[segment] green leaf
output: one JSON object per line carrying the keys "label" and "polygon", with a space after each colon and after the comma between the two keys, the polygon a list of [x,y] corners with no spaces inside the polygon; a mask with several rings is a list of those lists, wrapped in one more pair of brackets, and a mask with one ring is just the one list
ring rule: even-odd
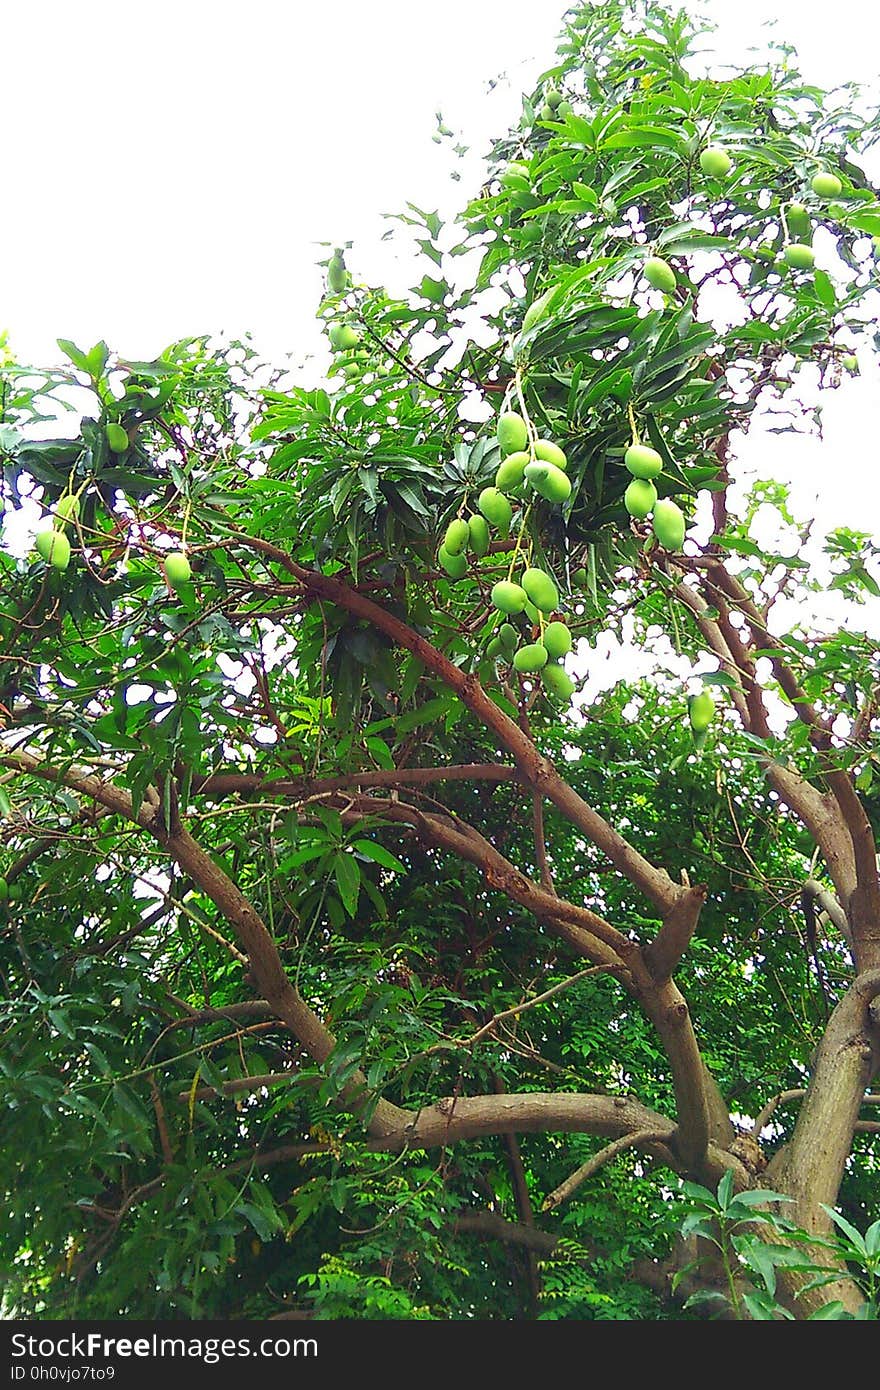
{"label": "green leaf", "polygon": [[349,916],[354,917],[357,908],[361,881],[360,870],[356,860],[350,855],[345,853],[338,853],[333,859],[333,870],[342,903]]}
{"label": "green leaf", "polygon": [[60,338],[56,340],[58,346],[69,360],[80,370],[92,377],[92,361],[90,353],[79,348],[70,340]]}
{"label": "green leaf", "polygon": [[664,257],[683,255],[700,251],[725,251],[732,252],[736,249],[733,240],[724,236],[699,232],[694,232],[679,236],[671,236],[667,241],[662,234],[657,241],[658,248],[662,246]]}
{"label": "green leaf", "polygon": [[402,862],[382,846],[370,841],[362,839],[358,839],[352,842],[352,848],[365,857],[385,868],[397,872],[406,873],[406,867]]}

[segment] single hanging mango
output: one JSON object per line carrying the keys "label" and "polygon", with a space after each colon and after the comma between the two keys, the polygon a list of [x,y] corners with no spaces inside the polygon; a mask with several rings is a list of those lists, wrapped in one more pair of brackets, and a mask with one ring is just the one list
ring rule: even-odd
{"label": "single hanging mango", "polygon": [[454,518],[447,526],[444,538],[443,545],[447,553],[451,555],[457,555],[464,551],[468,543],[470,533],[468,523],[462,518]]}
{"label": "single hanging mango", "polygon": [[542,460],[528,464],[524,471],[525,478],[531,487],[548,501],[558,504],[564,503],[571,494],[572,486],[567,474],[553,464]]}
{"label": "single hanging mango", "polygon": [[811,231],[811,220],[807,208],[801,203],[791,203],[786,210],[785,219],[790,235],[798,242],[805,242]]}
{"label": "single hanging mango", "polygon": [[437,558],[440,565],[449,576],[454,579],[460,579],[467,573],[468,563],[465,553],[450,554],[442,544],[439,548]]}
{"label": "single hanging mango", "polygon": [[785,247],[784,258],[789,267],[807,271],[814,266],[815,255],[811,247],[800,243],[794,243]]}
{"label": "single hanging mango", "polygon": [[558,606],[559,598],[557,587],[552,577],[540,568],[530,567],[524,571],[521,580],[521,585],[528,599],[543,613],[553,612]]}
{"label": "single hanging mango", "polygon": [[191,579],[191,567],[187,557],[181,550],[167,554],[164,560],[164,570],[166,578],[171,588],[177,591]]}
{"label": "single hanging mango", "polygon": [[554,699],[562,701],[570,700],[575,688],[575,682],[564,667],[551,660],[541,668],[541,682]]}
{"label": "single hanging mango", "polygon": [[681,550],[685,537],[686,523],[684,515],[675,502],[666,497],[657,502],[653,510],[652,523],[654,534],[661,546],[670,551]]}
{"label": "single hanging mango", "polygon": [[732,160],[724,149],[716,145],[709,145],[701,153],[699,159],[700,169],[708,176],[720,179],[726,177],[732,166]]}
{"label": "single hanging mango", "polygon": [[509,533],[512,516],[512,507],[506,496],[497,487],[487,487],[481,491],[477,503],[478,508],[487,521],[499,531],[502,539],[506,539]]}
{"label": "single hanging mango", "polygon": [[571,652],[572,646],[572,638],[570,630],[565,623],[557,620],[549,623],[544,629],[542,637],[543,644],[552,659],[559,659]]}
{"label": "single hanging mango", "polygon": [[814,175],[811,181],[811,188],[818,197],[825,199],[835,198],[840,195],[842,188],[841,180],[833,173],[820,171]]}
{"label": "single hanging mango", "polygon": [[106,436],[108,445],[111,451],[115,453],[123,453],[127,451],[130,445],[129,437],[125,429],[119,424],[115,422],[110,422],[106,428]]}
{"label": "single hanging mango", "polygon": [[548,653],[542,643],[534,643],[520,648],[513,656],[513,666],[519,673],[534,673],[540,671],[548,663]]}
{"label": "single hanging mango", "polygon": [[496,429],[496,436],[499,446],[504,454],[509,455],[526,449],[528,444],[528,432],[526,424],[522,416],[515,412],[510,411],[501,414],[498,419]]}
{"label": "single hanging mango", "polygon": [[511,581],[503,580],[497,582],[493,587],[491,593],[491,600],[495,608],[508,615],[515,615],[524,611],[527,601],[527,595],[521,586]]}
{"label": "single hanging mango", "polygon": [[652,482],[646,479],[634,477],[624,492],[624,504],[629,515],[636,519],[645,519],[652,511],[657,501],[658,494],[656,488]]}
{"label": "single hanging mango", "polygon": [[688,699],[688,712],[690,725],[694,733],[700,733],[708,729],[714,719],[716,710],[714,699],[709,689],[705,688]]}
{"label": "single hanging mango", "polygon": [[495,481],[495,487],[503,492],[513,492],[522,485],[525,468],[531,460],[530,454],[525,450],[512,453],[502,461],[496,472]]}
{"label": "single hanging mango", "polygon": [[485,556],[489,551],[490,537],[488,523],[482,515],[473,515],[468,519],[469,547],[472,553],[479,558]]}
{"label": "single hanging mango", "polygon": [[344,261],[344,253],[342,248],[335,248],[328,264],[327,277],[328,287],[332,293],[339,294],[346,288],[348,281],[348,274]]}
{"label": "single hanging mango", "polygon": [[544,439],[538,439],[535,444],[534,451],[536,459],[548,462],[563,471],[567,469],[567,459],[563,450],[554,442]]}
{"label": "single hanging mango", "polygon": [[677,283],[675,273],[666,261],[658,257],[651,257],[645,263],[643,269],[644,276],[650,286],[665,293],[670,294],[675,290]]}
{"label": "single hanging mango", "polygon": [[659,452],[647,446],[639,444],[633,444],[627,450],[624,456],[624,464],[628,471],[635,477],[648,480],[655,478],[662,471],[663,461]]}
{"label": "single hanging mango", "polygon": [[346,323],[332,323],[329,330],[329,341],[334,350],[347,351],[356,347],[360,340],[359,335],[353,327]]}
{"label": "single hanging mango", "polygon": [[71,545],[63,530],[49,529],[38,533],[35,538],[35,546],[40,556],[55,569],[62,571],[67,569],[71,556]]}

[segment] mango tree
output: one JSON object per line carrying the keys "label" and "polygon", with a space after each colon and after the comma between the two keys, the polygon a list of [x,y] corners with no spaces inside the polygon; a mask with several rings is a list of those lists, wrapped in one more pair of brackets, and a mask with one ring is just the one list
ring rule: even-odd
{"label": "mango tree", "polygon": [[[360,280],[351,248],[333,249],[320,306],[331,367],[304,380],[264,364],[249,344],[186,340],[149,363],[60,340],[66,366],[41,370],[4,360],[0,433],[7,546],[0,554],[0,902],[6,1311],[22,1316],[697,1317],[703,1293],[736,1317],[876,1316],[877,1159],[872,1084],[880,1058],[880,895],[871,798],[877,734],[877,643],[861,629],[859,603],[878,598],[872,538],[841,529],[816,548],[773,479],[744,492],[737,469],[756,411],[773,412],[782,428],[810,430],[819,416],[812,380],[831,390],[870,348],[880,205],[860,161],[878,123],[803,82],[784,50],[735,76],[695,76],[694,29],[685,14],[611,0],[568,13],[556,58],[489,159],[486,182],[453,223],[410,205],[395,229],[421,257],[418,283],[402,298]],[[597,668],[617,637],[635,654],[634,674],[602,682]],[[840,597],[840,623],[810,626],[810,600],[830,583]],[[774,511],[782,541],[774,550],[754,530],[756,513]],[[37,519],[35,549],[15,551],[26,518]]]}

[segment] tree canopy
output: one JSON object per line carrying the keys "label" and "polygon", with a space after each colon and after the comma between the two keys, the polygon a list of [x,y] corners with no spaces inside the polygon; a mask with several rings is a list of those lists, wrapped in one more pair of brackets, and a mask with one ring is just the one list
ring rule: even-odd
{"label": "tree canopy", "polygon": [[[4,534],[0,557],[0,965],[3,1308],[13,1317],[197,1318],[594,1319],[877,1317],[880,1267],[876,1078],[880,1056],[880,892],[875,835],[879,649],[864,618],[879,595],[873,537],[796,517],[778,479],[735,490],[755,414],[802,433],[817,427],[822,397],[875,349],[880,202],[862,166],[880,127],[853,87],[829,94],[805,82],[784,46],[744,71],[699,68],[705,32],[684,10],[603,0],[567,12],[557,52],[454,223],[409,204],[392,230],[419,259],[419,281],[401,298],[358,278],[356,249],[334,248],[319,309],[331,356],[299,375],[262,360],[251,343],[190,338],[148,363],[60,339],[63,367],[20,365],[7,348],[0,372]],[[836,625],[813,621],[811,600],[831,587],[840,599]],[[631,658],[606,680],[600,668],[615,643]],[[37,515],[35,549],[15,542]]]}

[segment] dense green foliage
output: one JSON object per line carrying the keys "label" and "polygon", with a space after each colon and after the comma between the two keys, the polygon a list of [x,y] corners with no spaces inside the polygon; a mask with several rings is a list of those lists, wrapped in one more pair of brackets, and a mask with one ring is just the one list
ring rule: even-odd
{"label": "dense green foliage", "polygon": [[[492,149],[487,181],[453,226],[410,206],[396,232],[419,248],[424,272],[408,296],[395,300],[333,252],[322,306],[333,357],[325,386],[290,380],[241,343],[179,342],[153,363],[61,342],[66,368],[2,367],[0,432],[6,517],[36,504],[71,546],[69,565],[0,548],[0,862],[11,900],[0,904],[2,1273],[7,1308],[24,1317],[266,1317],[292,1303],[323,1317],[656,1319],[683,1314],[643,1272],[669,1257],[684,1216],[677,1174],[650,1149],[622,1149],[567,1200],[540,1207],[607,1139],[534,1125],[430,1148],[386,1153],[363,1136],[379,1097],[417,1113],[445,1097],[566,1092],[635,1099],[659,1115],[676,1114],[674,1071],[654,1024],[614,971],[585,958],[477,858],[455,857],[423,831],[418,812],[466,824],[537,885],[550,870],[559,898],[591,908],[632,941],[656,936],[658,910],[556,804],[543,807],[548,863],[541,865],[531,790],[515,778],[392,785],[396,770],[511,762],[495,733],[424,654],[361,611],[316,593],[284,561],[341,581],[476,680],[562,772],[569,785],[674,884],[706,884],[706,902],[676,975],[705,1061],[734,1117],[754,1119],[775,1094],[804,1087],[829,1014],[853,975],[847,944],[829,927],[818,975],[799,909],[803,880],[826,874],[810,834],[765,776],[774,758],[821,787],[828,766],[774,672],[772,732],[743,726],[737,677],[714,657],[678,590],[691,558],[725,556],[748,593],[809,596],[830,581],[788,546],[763,551],[749,533],[758,508],[775,509],[782,533],[798,531],[780,484],[760,483],[739,516],[726,501],[730,439],[760,404],[804,429],[799,367],[810,362],[830,387],[867,330],[880,208],[857,157],[878,135],[849,92],[837,103],[804,82],[783,51],[732,79],[694,77],[693,26],[684,14],[608,1],[570,15],[555,62],[523,104],[522,123]],[[867,705],[877,678],[877,645],[859,629],[859,603],[878,597],[872,538],[850,529],[829,537],[824,559],[849,614],[837,631],[776,635],[802,691],[830,724]],[[491,589],[523,560],[552,574],[558,596],[544,615],[512,614],[513,645],[538,642],[554,614],[576,640],[570,672],[596,674],[607,633],[641,649],[645,678],[592,683],[588,706],[513,668]],[[161,838],[181,823],[265,922],[291,984],[336,1041],[325,1063],[265,1006],[234,923]],[[504,457],[494,430],[499,411],[522,413],[537,436],[562,445],[572,492],[562,503],[512,488],[513,529],[448,526],[475,514]],[[623,499],[634,478],[623,457],[638,440],[661,456],[656,490],[699,524],[684,552]],[[838,1207],[861,1230],[878,1218],[877,1139],[857,1132]],[[835,247],[814,270],[785,265],[793,202]],[[835,764],[870,798],[874,752],[870,711],[860,733],[835,744]],[[549,1243],[539,1257],[474,1220],[476,1213],[528,1224],[522,1188]],[[797,1110],[782,1104],[764,1141],[768,1157],[789,1139]],[[711,686],[719,712],[691,725],[688,698]],[[54,781],[14,763],[20,749],[48,762]],[[130,795],[129,812],[100,803],[99,783]],[[369,1099],[356,1115],[345,1101],[360,1069]],[[829,200],[810,180],[832,167],[842,186]],[[67,409],[72,424],[47,441],[41,420]],[[673,280],[642,275],[648,253],[666,263]],[[154,807],[159,836],[134,822]],[[733,160],[701,160],[708,143]]]}

